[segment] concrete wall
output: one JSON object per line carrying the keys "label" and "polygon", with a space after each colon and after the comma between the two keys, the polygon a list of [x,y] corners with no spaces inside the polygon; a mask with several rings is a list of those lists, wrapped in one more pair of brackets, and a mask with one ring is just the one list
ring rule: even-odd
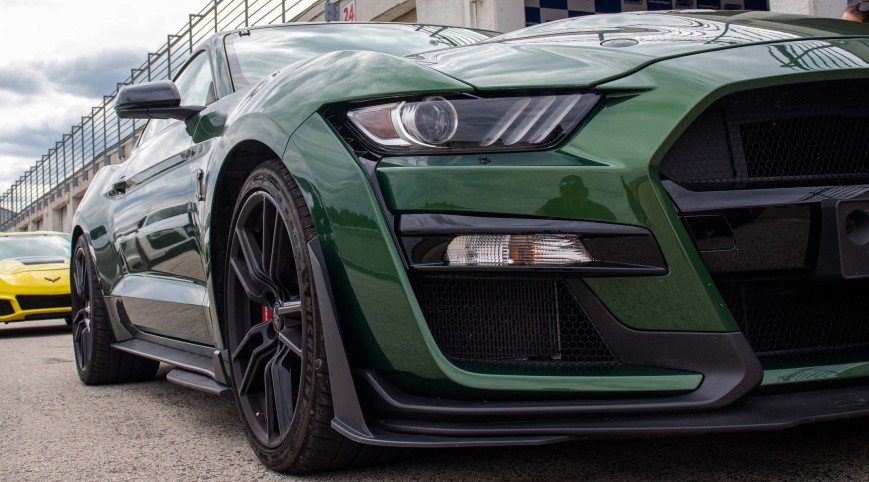
{"label": "concrete wall", "polygon": [[813,15],[836,18],[840,18],[847,5],[847,0],[770,0],[770,7],[771,11],[786,13]]}
{"label": "concrete wall", "polygon": [[506,32],[525,27],[524,8],[524,0],[416,0],[417,17],[419,22],[431,24],[469,27]]}

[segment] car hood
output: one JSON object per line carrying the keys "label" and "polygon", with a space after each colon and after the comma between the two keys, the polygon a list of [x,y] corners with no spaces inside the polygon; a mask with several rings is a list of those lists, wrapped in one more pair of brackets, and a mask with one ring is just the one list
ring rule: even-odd
{"label": "car hood", "polygon": [[0,260],[0,275],[15,275],[27,272],[31,272],[52,271],[61,270],[65,271],[69,270],[69,263],[65,258],[53,257],[28,257],[24,258],[13,258]]}
{"label": "car hood", "polygon": [[869,27],[863,24],[823,18],[762,12],[709,12],[648,13],[587,16],[547,23],[503,35],[474,45],[420,54],[410,57],[415,61],[483,90],[546,87],[589,87],[627,75],[657,61],[693,54],[748,45],[803,40],[869,36]]}

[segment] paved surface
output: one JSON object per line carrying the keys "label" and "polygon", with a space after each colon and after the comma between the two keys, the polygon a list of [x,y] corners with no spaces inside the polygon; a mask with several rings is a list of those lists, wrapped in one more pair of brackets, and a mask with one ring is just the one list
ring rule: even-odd
{"label": "paved surface", "polygon": [[[165,365],[154,382],[101,387],[85,387],[76,377],[70,334],[62,321],[0,325],[0,480],[293,480],[262,468],[249,449],[233,402],[182,388],[165,381]],[[307,477],[302,480],[408,480],[423,481],[584,480],[869,480],[869,419],[809,426],[782,432],[639,440],[584,441],[544,447],[415,451],[392,465],[317,477]]]}

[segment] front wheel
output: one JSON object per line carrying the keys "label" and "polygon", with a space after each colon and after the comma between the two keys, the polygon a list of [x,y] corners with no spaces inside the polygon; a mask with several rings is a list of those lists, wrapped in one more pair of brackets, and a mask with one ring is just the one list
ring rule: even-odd
{"label": "front wheel", "polygon": [[316,300],[318,295],[312,281],[307,244],[316,234],[311,216],[296,183],[284,165],[277,160],[264,163],[252,172],[244,184],[236,204],[229,236],[230,242],[225,274],[225,309],[223,314],[227,344],[230,351],[232,385],[242,421],[252,448],[263,463],[273,470],[290,473],[308,473],[369,464],[384,456],[388,449],[357,444],[335,432],[330,426],[333,415],[325,348]]}
{"label": "front wheel", "polygon": [[147,380],[153,378],[159,368],[159,362],[116,350],[111,347],[112,333],[105,302],[99,287],[95,268],[85,236],[81,236],[75,246],[71,267],[71,289],[73,343],[77,370],[80,378],[86,385],[94,385]]}

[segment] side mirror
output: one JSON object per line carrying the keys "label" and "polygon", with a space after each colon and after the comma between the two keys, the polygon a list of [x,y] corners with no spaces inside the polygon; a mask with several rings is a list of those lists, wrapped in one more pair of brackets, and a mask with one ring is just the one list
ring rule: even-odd
{"label": "side mirror", "polygon": [[203,110],[204,106],[181,106],[181,99],[180,94],[174,82],[168,80],[158,81],[138,84],[128,85],[121,88],[115,100],[115,112],[119,118],[146,119],[173,119],[186,120]]}

